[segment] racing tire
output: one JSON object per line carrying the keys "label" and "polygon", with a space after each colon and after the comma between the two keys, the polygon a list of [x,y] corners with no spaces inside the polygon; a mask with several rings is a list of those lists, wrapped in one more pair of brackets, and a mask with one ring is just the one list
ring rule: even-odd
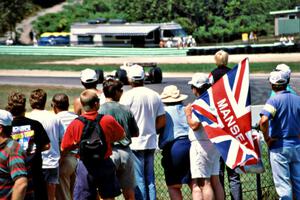
{"label": "racing tire", "polygon": [[96,69],[95,71],[97,75],[98,81],[98,83],[101,83],[99,84],[103,83],[104,79],[104,73],[102,69]]}
{"label": "racing tire", "polygon": [[116,72],[116,78],[120,81],[125,85],[126,85],[130,84],[128,82],[127,74],[126,70],[122,69],[118,69]]}
{"label": "racing tire", "polygon": [[158,67],[154,67],[150,69],[149,74],[149,78],[151,82],[152,83],[161,83],[162,81],[162,72],[160,68]]}

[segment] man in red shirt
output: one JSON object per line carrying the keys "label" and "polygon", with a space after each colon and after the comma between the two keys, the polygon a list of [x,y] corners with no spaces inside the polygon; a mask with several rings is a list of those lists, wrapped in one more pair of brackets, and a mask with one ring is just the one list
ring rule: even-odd
{"label": "man in red shirt", "polygon": [[[95,199],[97,198],[97,188],[102,199],[112,199],[121,194],[120,190],[120,186],[116,177],[115,167],[110,157],[112,150],[111,143],[123,139],[125,136],[124,130],[120,124],[110,115],[104,115],[99,123],[105,136],[107,145],[107,151],[104,160],[95,161],[83,160],[85,161],[79,160],[76,171],[77,176],[76,177],[74,192],[74,200]],[[74,119],[68,127],[64,135],[61,146],[62,153],[78,148],[83,130],[85,124],[78,119]],[[97,94],[94,90],[84,90],[80,96],[80,100],[84,113],[80,116],[82,116],[89,120],[93,120],[97,117],[100,104]]]}

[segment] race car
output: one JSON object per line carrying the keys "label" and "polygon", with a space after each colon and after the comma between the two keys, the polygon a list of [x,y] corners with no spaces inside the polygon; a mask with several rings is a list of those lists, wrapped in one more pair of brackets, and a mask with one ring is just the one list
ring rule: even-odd
{"label": "race car", "polygon": [[[112,78],[120,80],[124,85],[125,85],[129,84],[127,75],[129,70],[130,70],[130,67],[134,65],[138,65],[142,66],[145,72],[145,76],[144,80],[147,84],[147,82],[154,83],[161,83],[163,78],[161,68],[157,66],[157,63],[135,63],[127,62],[120,66],[120,68],[108,75],[104,78],[104,75],[102,70],[96,70],[96,72],[98,75],[98,79],[100,84],[101,83],[105,80],[103,79]],[[146,68],[149,68],[148,72],[147,70],[146,72]]]}

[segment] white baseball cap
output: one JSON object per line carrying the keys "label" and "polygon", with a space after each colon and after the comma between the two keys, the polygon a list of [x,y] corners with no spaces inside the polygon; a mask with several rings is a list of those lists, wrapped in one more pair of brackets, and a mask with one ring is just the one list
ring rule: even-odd
{"label": "white baseball cap", "polygon": [[207,75],[203,73],[197,73],[193,75],[192,80],[187,83],[190,85],[192,85],[196,87],[197,88],[201,88],[204,84],[209,83],[209,80]]}
{"label": "white baseball cap", "polygon": [[88,68],[82,71],[81,72],[81,76],[80,74],[81,80],[84,83],[90,83],[94,82],[98,80],[97,75],[95,71],[96,70],[93,70]]}
{"label": "white baseball cap", "polygon": [[132,80],[133,81],[143,80],[145,75],[145,73],[143,67],[142,67],[139,65],[135,64],[135,65],[130,66],[128,70],[128,78]]}
{"label": "white baseball cap", "polygon": [[289,78],[290,77],[291,71],[290,67],[288,65],[284,64],[280,64],[276,66],[275,70],[278,71],[282,71],[288,74]]}
{"label": "white baseball cap", "polygon": [[0,109],[0,124],[4,126],[11,126],[12,124],[13,117],[12,117],[11,113],[5,110]]}
{"label": "white baseball cap", "polygon": [[270,83],[276,85],[282,85],[287,83],[288,81],[288,77],[289,79],[288,73],[281,71],[272,71],[270,74],[269,79]]}

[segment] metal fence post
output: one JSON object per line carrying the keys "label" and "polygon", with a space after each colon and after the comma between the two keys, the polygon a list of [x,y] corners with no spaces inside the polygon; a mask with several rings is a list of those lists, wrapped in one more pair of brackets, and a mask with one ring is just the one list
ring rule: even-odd
{"label": "metal fence post", "polygon": [[257,200],[261,200],[262,198],[261,182],[261,179],[260,174],[256,174],[256,184],[257,196]]}

